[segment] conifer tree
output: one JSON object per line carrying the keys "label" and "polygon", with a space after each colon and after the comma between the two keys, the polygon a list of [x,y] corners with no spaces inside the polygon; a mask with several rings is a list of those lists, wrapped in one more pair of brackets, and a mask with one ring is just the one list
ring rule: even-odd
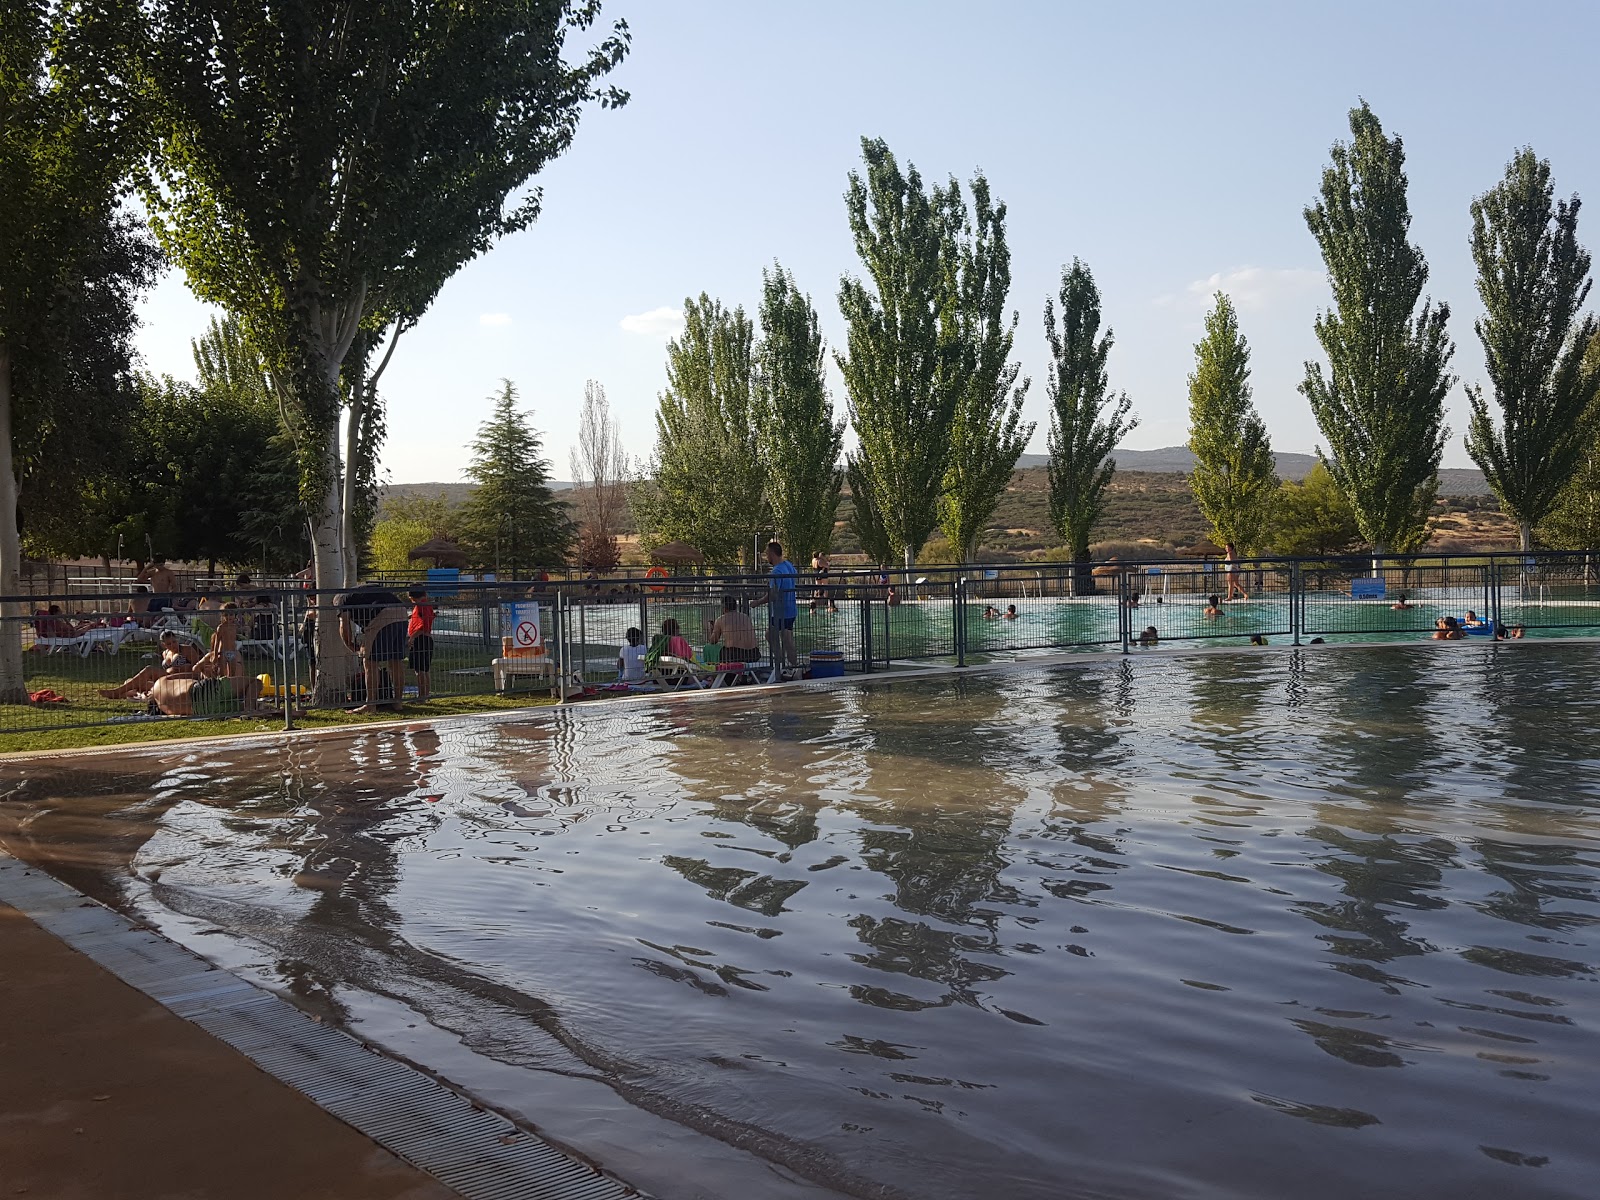
{"label": "conifer tree", "polygon": [[697,300],[685,300],[683,334],[668,343],[668,388],[659,396],[654,482],[635,489],[635,511],[648,545],[680,539],[698,548],[713,565],[730,566],[743,562],[756,533],[766,525],[762,503],[764,476],[754,422],[753,327],[741,306],[730,311],[704,293]]}
{"label": "conifer tree", "polygon": [[1484,348],[1488,375],[1503,421],[1498,429],[1481,388],[1468,387],[1472,414],[1465,444],[1506,511],[1518,524],[1523,551],[1531,549],[1534,526],[1551,513],[1586,448],[1593,443],[1594,398],[1600,390],[1600,363],[1584,361],[1598,324],[1592,315],[1578,315],[1590,289],[1590,255],[1576,242],[1579,197],[1555,203],[1550,164],[1525,147],[1508,164],[1503,181],[1472,203],[1472,247],[1485,314],[1474,326]]}
{"label": "conifer tree", "polygon": [[939,503],[940,528],[963,561],[974,561],[980,535],[988,525],[1036,425],[1022,420],[1022,406],[1030,380],[1017,381],[1021,365],[1009,361],[1018,317],[1014,310],[1007,322],[1005,309],[1011,281],[1010,256],[1005,234],[1006,205],[993,205],[987,180],[980,172],[972,182],[973,210],[970,216],[954,180],[945,194],[947,234],[955,281],[954,303],[947,308],[942,337],[952,351],[946,361],[957,397],[950,430],[950,453]]}
{"label": "conifer tree", "polygon": [[1061,306],[1059,330],[1053,301],[1047,298],[1044,313],[1047,340],[1051,354],[1047,387],[1051,408],[1051,423],[1048,436],[1051,517],[1073,556],[1075,591],[1082,594],[1096,590],[1088,559],[1090,535],[1104,508],[1104,493],[1116,470],[1112,454],[1120,440],[1137,425],[1126,393],[1110,393],[1105,363],[1114,338],[1110,329],[1100,338],[1101,299],[1089,268],[1075,258],[1071,266],[1063,269],[1059,295]]}
{"label": "conifer tree", "polygon": [[1211,526],[1213,542],[1219,546],[1233,543],[1248,552],[1261,549],[1271,506],[1278,490],[1275,463],[1264,422],[1251,404],[1249,345],[1240,332],[1234,307],[1228,297],[1219,291],[1205,323],[1205,337],[1196,346],[1196,369],[1189,379],[1190,411],[1190,449],[1196,459],[1190,482],[1198,506]]}
{"label": "conifer tree", "polygon": [[528,414],[518,407],[518,393],[511,380],[503,380],[490,417],[481,425],[472,445],[473,457],[466,473],[479,486],[461,509],[458,529],[464,546],[481,566],[492,566],[498,571],[509,571],[513,579],[528,568],[566,562],[576,530],[565,505],[549,488],[550,464],[542,452],[542,437],[532,427]]}
{"label": "conifer tree", "polygon": [[1330,367],[1308,362],[1301,388],[1329,445],[1328,469],[1351,503],[1361,531],[1377,554],[1414,549],[1426,536],[1426,517],[1446,436],[1443,401],[1455,379],[1447,370],[1454,348],[1446,333],[1449,305],[1428,300],[1416,311],[1429,271],[1420,249],[1407,240],[1410,221],[1402,140],[1386,137],[1377,117],[1365,103],[1350,112],[1351,142],[1332,145],[1332,164],[1324,171],[1319,202],[1305,210],[1305,219],[1320,248],[1333,292],[1333,309],[1319,315],[1314,327]]}
{"label": "conifer tree", "polygon": [[959,398],[959,376],[951,370],[953,349],[942,333],[948,307],[954,302],[942,198],[936,189],[931,197],[914,165],[903,172],[882,139],[862,139],[866,176],[851,172],[846,197],[849,224],[868,279],[843,278],[838,299],[847,327],[847,353],[835,356],[846,383],[851,421],[860,447],[853,461],[872,498],[873,511],[889,541],[893,556],[908,566],[938,523],[938,502],[949,462],[951,428]]}
{"label": "conifer tree", "polygon": [[760,315],[762,338],[757,349],[757,440],[766,475],[765,491],[774,530],[794,562],[804,566],[815,553],[826,551],[830,543],[843,480],[840,462],[844,422],[836,422],[825,379],[826,350],[811,300],[779,264],[764,272]]}

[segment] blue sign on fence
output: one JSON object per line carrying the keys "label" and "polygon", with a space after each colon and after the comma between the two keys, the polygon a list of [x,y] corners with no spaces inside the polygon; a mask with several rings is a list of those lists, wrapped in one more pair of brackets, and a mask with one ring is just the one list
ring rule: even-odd
{"label": "blue sign on fence", "polygon": [[1381,577],[1352,578],[1351,585],[1351,598],[1356,600],[1365,599],[1376,599],[1380,600],[1386,598],[1386,581]]}

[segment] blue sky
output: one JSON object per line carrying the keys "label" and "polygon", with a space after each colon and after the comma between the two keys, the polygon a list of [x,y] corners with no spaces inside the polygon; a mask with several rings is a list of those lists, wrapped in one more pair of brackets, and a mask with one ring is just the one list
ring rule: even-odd
{"label": "blue sky", "polygon": [[[562,479],[586,378],[604,383],[632,455],[650,453],[667,337],[684,296],[704,292],[755,312],[762,267],[778,258],[814,298],[830,345],[844,342],[836,298],[841,273],[857,270],[841,197],[863,135],[881,136],[930,181],[982,169],[1009,210],[1017,357],[1033,381],[1026,405],[1042,452],[1047,419],[1042,305],[1075,255],[1093,268],[1116,341],[1109,368],[1113,387],[1128,391],[1141,422],[1127,444],[1146,449],[1186,440],[1186,381],[1212,291],[1231,293],[1253,350],[1255,399],[1279,450],[1308,451],[1321,440],[1298,386],[1306,359],[1320,355],[1310,325],[1328,290],[1301,210],[1314,199],[1331,141],[1347,136],[1347,110],[1363,96],[1407,147],[1413,229],[1432,269],[1428,292],[1451,305],[1456,370],[1467,383],[1482,379],[1467,209],[1523,144],[1552,160],[1558,193],[1600,197],[1600,162],[1593,153],[1599,7],[1580,0],[1519,4],[1345,0],[1341,3],[952,3],[933,0],[811,0],[807,3],[607,0],[605,17],[627,17],[635,49],[616,79],[633,94],[624,110],[588,112],[572,150],[543,174],[544,216],[459,273],[397,350],[383,385],[391,408],[384,465],[397,483],[460,479],[470,438],[502,376],[516,382]],[[188,340],[202,332],[207,314],[174,273],[148,296],[140,345],[151,370],[192,375]],[[1461,444],[1467,401],[1460,385],[1451,393],[1448,466],[1470,465]],[[1600,206],[1580,220],[1580,240],[1600,245]],[[835,372],[835,406],[846,401]]]}

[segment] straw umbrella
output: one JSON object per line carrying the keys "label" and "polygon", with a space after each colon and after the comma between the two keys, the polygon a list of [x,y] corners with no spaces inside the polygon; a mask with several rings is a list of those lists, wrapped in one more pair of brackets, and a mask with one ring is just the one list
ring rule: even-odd
{"label": "straw umbrella", "polygon": [[437,535],[423,544],[409,551],[407,557],[410,562],[426,559],[432,561],[436,566],[462,568],[468,564],[468,555],[455,541],[441,535]]}
{"label": "straw umbrella", "polygon": [[662,564],[677,565],[687,563],[702,564],[706,561],[704,554],[693,546],[681,541],[673,541],[657,547],[650,552],[651,559]]}

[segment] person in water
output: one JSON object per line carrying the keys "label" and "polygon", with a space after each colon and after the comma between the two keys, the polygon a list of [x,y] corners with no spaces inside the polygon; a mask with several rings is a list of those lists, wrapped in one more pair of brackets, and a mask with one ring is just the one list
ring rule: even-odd
{"label": "person in water", "polygon": [[1436,628],[1430,640],[1458,640],[1466,637],[1457,619],[1452,616],[1442,616],[1436,622]]}
{"label": "person in water", "polygon": [[1478,617],[1474,611],[1469,609],[1465,613],[1463,618],[1459,623],[1466,628],[1481,628],[1485,626],[1486,622],[1482,619]]}
{"label": "person in water", "polygon": [[995,620],[1000,617],[1000,613],[998,609],[991,605],[986,606],[982,615],[984,620]]}
{"label": "person in water", "polygon": [[1153,625],[1145,628],[1141,633],[1139,637],[1139,645],[1143,648],[1153,648],[1157,646],[1159,642],[1159,636],[1157,628]]}
{"label": "person in water", "polygon": [[1001,619],[1012,620],[1017,619],[1019,615],[1015,604],[1009,604]]}
{"label": "person in water", "polygon": [[1209,619],[1221,618],[1223,614],[1220,596],[1216,594],[1208,596],[1207,605],[1202,615]]}
{"label": "person in water", "polygon": [[1400,611],[1407,610],[1413,607],[1408,601],[1408,594],[1405,592],[1401,592],[1398,597],[1396,603],[1391,606],[1392,611]]}
{"label": "person in water", "polygon": [[1261,634],[1251,634],[1249,641],[1251,646],[1266,646],[1269,644],[1265,636]]}

